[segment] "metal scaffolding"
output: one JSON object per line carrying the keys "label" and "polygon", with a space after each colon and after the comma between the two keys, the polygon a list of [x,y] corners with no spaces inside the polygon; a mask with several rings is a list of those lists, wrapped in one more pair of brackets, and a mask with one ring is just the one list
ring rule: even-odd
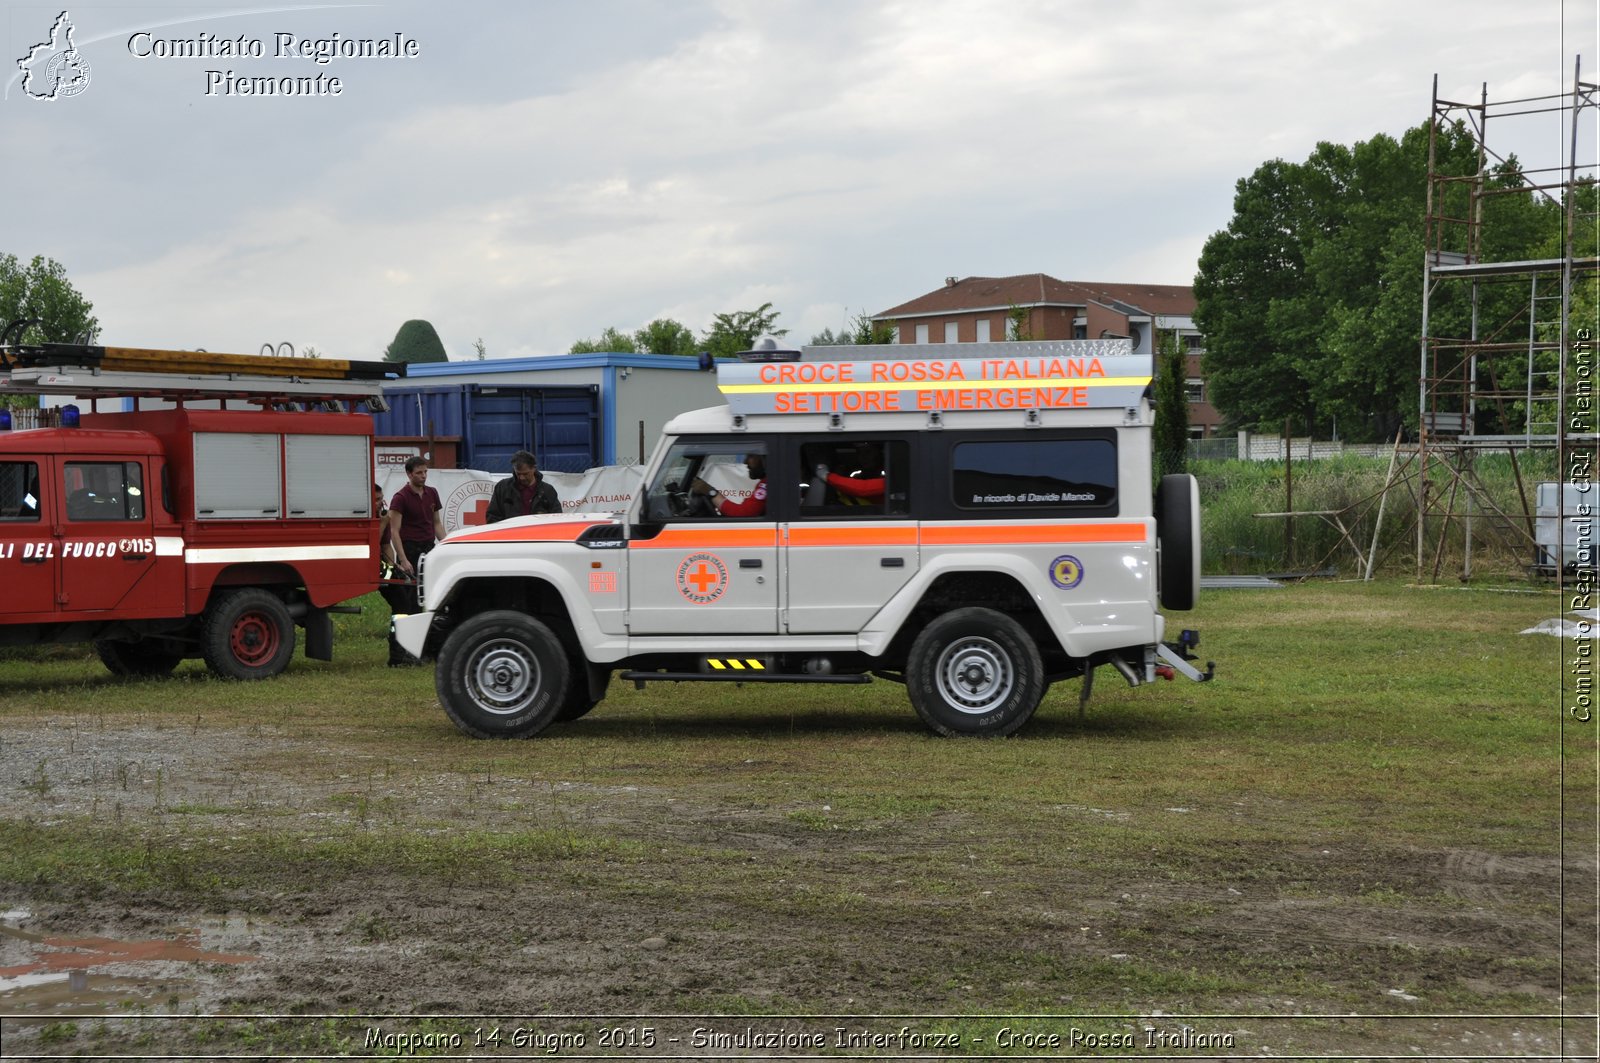
{"label": "metal scaffolding", "polygon": [[[1441,99],[1435,76],[1429,142],[1420,354],[1418,443],[1394,484],[1409,483],[1416,502],[1416,573],[1419,580],[1438,579],[1447,556],[1460,556],[1460,578],[1470,577],[1475,536],[1494,541],[1515,554],[1535,554],[1535,516],[1522,471],[1529,451],[1554,451],[1558,470],[1568,470],[1572,448],[1594,448],[1594,428],[1568,416],[1574,382],[1569,377],[1573,351],[1593,341],[1594,322],[1573,322],[1573,287],[1600,268],[1593,237],[1600,222],[1593,188],[1599,166],[1592,131],[1587,140],[1579,134],[1597,119],[1597,86],[1583,79],[1580,60],[1575,60],[1571,92],[1493,102],[1485,84],[1476,103]],[[1497,262],[1495,249],[1516,244],[1495,229],[1515,222],[1516,212],[1497,209],[1497,199],[1532,196],[1562,210],[1565,224],[1558,256]],[[1559,121],[1566,155],[1559,163],[1534,168],[1495,147],[1507,141],[1536,146],[1519,127],[1541,122],[1550,129]],[[1478,473],[1479,457],[1490,452],[1508,453],[1518,498],[1508,506],[1493,500]],[[1471,152],[1460,151],[1462,132],[1470,138]],[[1463,153],[1476,157],[1463,167]]]}

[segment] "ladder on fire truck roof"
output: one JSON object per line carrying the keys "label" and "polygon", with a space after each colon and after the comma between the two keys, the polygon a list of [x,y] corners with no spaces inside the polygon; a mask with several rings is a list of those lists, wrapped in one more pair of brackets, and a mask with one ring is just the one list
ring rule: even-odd
{"label": "ladder on fire truck roof", "polygon": [[242,399],[257,403],[337,401],[363,402],[375,412],[385,408],[380,391],[386,378],[405,376],[405,363],[372,362],[53,343],[0,345],[0,393],[68,395],[92,400],[99,397],[147,397],[179,402],[190,399]]}

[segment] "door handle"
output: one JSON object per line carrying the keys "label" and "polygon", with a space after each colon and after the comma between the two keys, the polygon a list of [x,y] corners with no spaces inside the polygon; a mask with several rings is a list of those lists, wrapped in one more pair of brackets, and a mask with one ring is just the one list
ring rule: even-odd
{"label": "door handle", "polygon": [[34,564],[32,565],[44,564],[49,558],[38,556],[34,556],[32,557],[24,557],[21,561],[22,564]]}
{"label": "door handle", "polygon": [[761,559],[757,558],[740,559],[739,566],[742,569],[759,569],[763,567],[763,563]]}
{"label": "door handle", "polygon": [[125,560],[137,562],[146,560],[149,555],[145,553],[129,553],[122,555]]}
{"label": "door handle", "polygon": [[882,557],[880,560],[880,566],[886,568],[901,568],[905,567],[905,559],[902,557]]}

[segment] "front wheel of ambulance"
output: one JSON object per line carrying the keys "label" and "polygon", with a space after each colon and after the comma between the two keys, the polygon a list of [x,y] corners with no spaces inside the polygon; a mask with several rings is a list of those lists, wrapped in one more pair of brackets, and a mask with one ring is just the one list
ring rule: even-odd
{"label": "front wheel of ambulance", "polygon": [[1019,622],[1004,613],[985,608],[971,607],[949,611],[929,623],[913,642],[904,674],[912,704],[926,725],[939,734],[949,736],[998,737],[1013,733],[1031,718],[1045,691],[1044,671],[1038,648]]}
{"label": "front wheel of ambulance", "polygon": [[295,625],[283,600],[269,591],[258,588],[246,588],[219,593],[203,615],[201,637],[203,656],[209,669],[220,677],[241,680],[255,680],[276,676],[287,667],[295,648]]}
{"label": "front wheel of ambulance", "polygon": [[565,651],[556,635],[543,623],[517,611],[498,610],[478,614],[456,627],[442,646],[436,665],[436,690],[445,712],[462,732],[477,738],[530,738],[552,723],[565,703],[572,675]]}

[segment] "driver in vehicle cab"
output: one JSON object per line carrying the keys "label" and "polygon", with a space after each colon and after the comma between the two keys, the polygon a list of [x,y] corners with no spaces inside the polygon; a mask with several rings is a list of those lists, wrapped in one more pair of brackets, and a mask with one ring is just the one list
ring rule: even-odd
{"label": "driver in vehicle cab", "polygon": [[719,515],[727,517],[751,517],[764,515],[766,506],[767,486],[763,454],[752,453],[744,456],[749,478],[757,482],[749,497],[742,501],[732,500],[700,478],[696,478],[691,486],[691,494],[705,497],[714,507]]}

